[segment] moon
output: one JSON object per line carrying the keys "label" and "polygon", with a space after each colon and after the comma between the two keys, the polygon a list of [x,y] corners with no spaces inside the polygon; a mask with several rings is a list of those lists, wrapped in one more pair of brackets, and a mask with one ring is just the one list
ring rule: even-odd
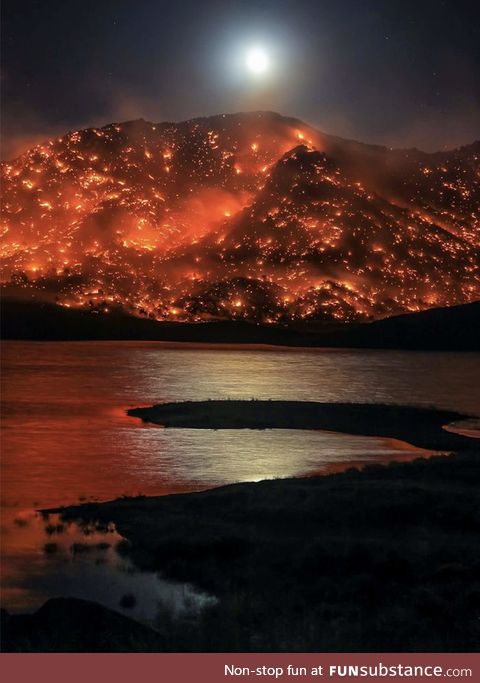
{"label": "moon", "polygon": [[246,53],[245,63],[248,70],[255,75],[260,75],[268,71],[270,64],[269,54],[263,49],[259,47],[253,47]]}

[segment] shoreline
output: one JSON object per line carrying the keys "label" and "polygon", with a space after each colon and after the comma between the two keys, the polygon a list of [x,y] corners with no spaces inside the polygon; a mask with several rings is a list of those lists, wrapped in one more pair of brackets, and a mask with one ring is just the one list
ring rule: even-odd
{"label": "shoreline", "polygon": [[209,321],[187,322],[159,321],[130,315],[119,309],[106,314],[95,314],[88,309],[73,309],[57,306],[52,303],[18,300],[6,296],[2,308],[3,339],[18,340],[55,341],[121,340],[154,341],[181,343],[262,344],[291,348],[357,349],[368,350],[407,350],[475,352],[480,350],[480,301],[409,313],[403,313],[367,322],[341,322],[330,320],[295,321],[272,323],[235,319],[218,319]]}
{"label": "shoreline", "polygon": [[3,340],[4,345],[13,344],[31,344],[40,345],[44,344],[65,345],[83,345],[87,344],[102,345],[118,344],[168,350],[223,351],[257,351],[287,353],[296,351],[314,354],[329,353],[358,353],[359,355],[383,353],[407,353],[408,355],[423,354],[430,356],[449,354],[456,355],[480,355],[480,347],[471,349],[439,348],[421,348],[338,346],[320,346],[272,343],[245,342],[205,342],[173,340],[137,339],[116,338],[104,339],[66,339],[7,338]]}
{"label": "shoreline", "polygon": [[443,429],[446,425],[470,417],[451,411],[387,404],[312,402],[314,401],[253,400],[216,400],[171,402],[127,410],[127,415],[141,419],[144,423],[152,423],[165,428],[224,429],[276,429],[321,430],[354,435],[397,439],[419,448],[431,451],[461,450],[468,441],[468,437]]}
{"label": "shoreline", "polygon": [[[480,634],[474,597],[480,585],[477,563],[480,451],[472,447],[454,454],[385,465],[374,465],[323,476],[232,484],[199,492],[155,497],[141,497],[56,509],[66,521],[114,523],[119,533],[131,543],[131,559],[140,569],[158,571],[168,578],[187,581],[219,598],[219,604],[207,611],[185,635],[182,624],[173,625],[171,633],[158,628],[172,651],[278,651],[455,651],[480,641]],[[283,642],[275,627],[279,619],[283,626]],[[205,643],[207,624],[210,630],[211,644]],[[238,623],[244,623],[245,633],[238,634]]]}
{"label": "shoreline", "polygon": [[[443,431],[444,411],[358,404],[332,404],[337,414],[348,409],[384,420],[373,428],[378,431],[409,419],[410,440],[457,444],[452,454],[348,470],[327,475],[232,484],[196,492],[147,497],[143,496],[43,510],[43,514],[60,513],[64,520],[101,526],[113,522],[120,535],[128,540],[129,557],[140,570],[160,572],[164,577],[189,583],[219,598],[193,621],[160,617],[150,630],[139,632],[133,620],[119,622],[115,613],[104,609],[95,630],[103,644],[106,632],[118,630],[121,643],[128,639],[130,651],[199,652],[353,651],[446,652],[476,647],[480,639],[476,594],[480,594],[480,572],[478,564],[480,452],[475,440]],[[98,612],[98,604],[58,598],[47,602],[34,616],[9,617],[18,633],[6,646],[15,649],[27,633],[31,646],[40,637],[42,651],[57,651],[59,641]],[[173,418],[186,420],[170,403]],[[286,402],[292,419],[300,416]]]}

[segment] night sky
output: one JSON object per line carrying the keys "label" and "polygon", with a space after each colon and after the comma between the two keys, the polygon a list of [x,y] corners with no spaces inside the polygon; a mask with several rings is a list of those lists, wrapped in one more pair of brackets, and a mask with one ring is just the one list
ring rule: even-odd
{"label": "night sky", "polygon": [[[428,150],[451,148],[480,138],[480,3],[455,0],[236,0],[178,0],[172,3],[155,0],[3,0],[3,50],[2,61],[4,158],[11,157],[33,142],[77,128],[142,117],[154,121],[181,120],[197,116],[254,109],[268,109],[303,119],[328,133],[391,146],[415,146]],[[245,70],[244,55],[254,45],[267,50],[272,68],[266,75],[256,79]]]}

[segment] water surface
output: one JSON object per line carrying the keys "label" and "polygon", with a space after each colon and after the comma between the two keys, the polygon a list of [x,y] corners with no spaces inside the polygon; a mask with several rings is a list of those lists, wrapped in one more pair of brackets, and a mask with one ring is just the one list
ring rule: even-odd
{"label": "water surface", "polygon": [[[410,458],[423,453],[395,440],[312,431],[171,430],[145,425],[124,413],[129,408],[166,401],[217,399],[274,399],[395,403],[436,407],[476,415],[480,413],[480,354],[434,353],[382,351],[168,348],[159,343],[119,342],[6,342],[3,349],[2,520],[4,535],[4,580],[3,603],[11,610],[40,605],[48,595],[67,594],[96,599],[104,595],[103,604],[118,604],[120,591],[142,593],[132,567],[127,572],[112,548],[86,552],[81,558],[71,551],[74,536],[84,532],[73,527],[63,534],[55,553],[44,552],[48,540],[43,519],[33,515],[31,509],[141,493],[151,495],[195,490],[237,481],[254,481],[271,477],[302,476],[338,470],[353,465]],[[151,581],[150,595],[163,595],[182,610],[185,594],[191,603],[190,589],[142,575],[145,587]],[[118,589],[106,591],[111,575]]]}

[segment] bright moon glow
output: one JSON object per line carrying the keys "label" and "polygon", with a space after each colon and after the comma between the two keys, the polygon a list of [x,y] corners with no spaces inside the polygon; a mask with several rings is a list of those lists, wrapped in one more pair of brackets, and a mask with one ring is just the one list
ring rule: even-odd
{"label": "bright moon glow", "polygon": [[246,54],[246,66],[252,73],[256,74],[260,74],[265,72],[269,67],[269,58],[267,53],[263,49],[259,48],[253,48]]}

